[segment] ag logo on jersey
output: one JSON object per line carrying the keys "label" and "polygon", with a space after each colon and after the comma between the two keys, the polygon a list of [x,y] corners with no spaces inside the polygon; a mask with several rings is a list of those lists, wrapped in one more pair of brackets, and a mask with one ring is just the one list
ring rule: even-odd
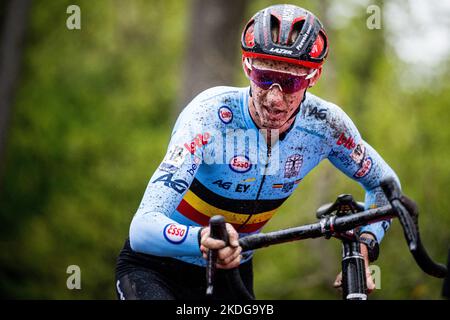
{"label": "ag logo on jersey", "polygon": [[285,171],[284,176],[285,178],[289,178],[296,177],[299,173],[301,167],[303,163],[303,158],[300,154],[295,154],[288,157],[285,164]]}
{"label": "ag logo on jersey", "polygon": [[311,108],[307,109],[309,110],[308,116],[314,116],[316,119],[321,120],[325,120],[327,116],[327,109],[323,108],[318,109],[317,107],[313,107],[315,108]]}
{"label": "ag logo on jersey", "polygon": [[233,118],[233,114],[230,108],[226,106],[223,106],[219,108],[218,113],[220,119],[223,123],[228,124],[231,122]]}
{"label": "ag logo on jersey", "polygon": [[166,240],[174,244],[181,244],[186,239],[188,232],[189,227],[184,225],[176,224],[172,223],[165,226],[163,233]]}
{"label": "ag logo on jersey", "polygon": [[163,175],[154,180],[152,183],[163,182],[166,187],[169,187],[181,194],[188,188],[189,184],[185,181],[181,179],[178,179],[172,180],[173,176],[173,174],[169,173],[164,175]]}
{"label": "ag logo on jersey", "polygon": [[252,167],[252,165],[249,159],[245,156],[235,156],[230,160],[230,164],[229,165],[232,170],[239,173],[245,173],[249,171]]}

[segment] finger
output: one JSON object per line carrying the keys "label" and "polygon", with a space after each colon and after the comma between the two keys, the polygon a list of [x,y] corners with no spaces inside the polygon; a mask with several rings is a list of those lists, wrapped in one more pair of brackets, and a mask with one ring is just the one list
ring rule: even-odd
{"label": "finger", "polygon": [[376,286],[372,278],[371,277],[367,277],[369,278],[366,278],[367,288],[368,293],[371,293],[376,287]]}
{"label": "finger", "polygon": [[203,238],[201,244],[205,247],[206,247],[210,249],[221,249],[225,247],[225,242],[221,240],[214,239],[210,237],[207,238],[203,240]]}
{"label": "finger", "polygon": [[225,265],[230,263],[236,259],[241,253],[243,248],[239,247],[232,252],[230,253],[232,254],[222,260],[220,263]]}
{"label": "finger", "polygon": [[207,253],[209,249],[204,246],[201,244],[200,247],[200,251],[203,253]]}
{"label": "finger", "polygon": [[202,229],[200,234],[202,238],[205,234],[206,235],[209,237],[210,233],[210,227],[208,227],[210,226],[206,227]]}
{"label": "finger", "polygon": [[233,248],[229,246],[219,250],[218,253],[218,258],[223,261],[224,260],[228,258],[233,255],[238,248]]}
{"label": "finger", "polygon": [[201,240],[200,241],[201,245],[203,245],[206,240],[207,240],[209,236],[202,236]]}
{"label": "finger", "polygon": [[373,291],[376,287],[375,283],[372,277],[370,268],[368,266],[366,269],[366,278],[367,288],[369,293]]}
{"label": "finger", "polygon": [[232,225],[228,223],[227,222],[226,227],[229,237],[229,242],[230,246],[234,247],[238,247],[239,245],[239,240],[238,242],[239,235]]}
{"label": "finger", "polygon": [[241,262],[242,256],[240,255],[238,255],[233,261],[228,264],[225,265],[221,264],[217,264],[217,268],[220,269],[230,269],[238,267],[240,264],[240,260]]}
{"label": "finger", "polygon": [[209,228],[206,228],[202,230],[201,235],[201,242],[205,241],[206,239],[210,237],[210,235]]}
{"label": "finger", "polygon": [[372,293],[375,288],[375,284],[373,282],[371,283],[370,284],[368,280],[367,285],[367,291],[369,294]]}
{"label": "finger", "polygon": [[208,231],[204,231],[207,229],[203,229],[201,233],[200,241],[201,247],[203,244],[209,236],[210,235],[209,233],[209,229]]}
{"label": "finger", "polygon": [[342,272],[340,272],[337,276],[333,285],[336,289],[337,288],[342,286]]}
{"label": "finger", "polygon": [[342,282],[337,280],[336,280],[333,285],[334,288],[340,288],[342,286]]}

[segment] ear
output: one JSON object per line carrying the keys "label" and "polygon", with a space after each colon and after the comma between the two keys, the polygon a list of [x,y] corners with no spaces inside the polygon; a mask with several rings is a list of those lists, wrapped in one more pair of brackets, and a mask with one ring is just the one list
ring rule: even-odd
{"label": "ear", "polygon": [[310,88],[314,86],[316,84],[320,77],[322,72],[322,66],[320,66],[317,70],[316,74],[313,77],[310,82],[309,87]]}

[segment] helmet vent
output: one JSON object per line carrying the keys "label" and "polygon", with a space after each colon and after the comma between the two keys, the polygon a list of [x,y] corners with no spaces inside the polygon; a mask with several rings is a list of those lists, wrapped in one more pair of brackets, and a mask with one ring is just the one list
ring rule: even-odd
{"label": "helmet vent", "polygon": [[244,33],[244,37],[245,45],[251,48],[255,45],[254,32],[254,20],[252,20],[247,26]]}
{"label": "helmet vent", "polygon": [[324,35],[322,31],[320,31],[314,43],[310,54],[311,56],[312,57],[317,58],[323,54],[323,52],[327,45],[326,41],[326,37]]}
{"label": "helmet vent", "polygon": [[301,20],[301,21],[296,22],[293,26],[288,39],[288,45],[292,45],[297,39],[302,29],[305,22],[305,20]]}
{"label": "helmet vent", "polygon": [[272,15],[271,16],[271,22],[270,20],[271,26],[271,32],[272,42],[277,44],[279,43],[280,25],[281,22],[280,21],[276,16]]}

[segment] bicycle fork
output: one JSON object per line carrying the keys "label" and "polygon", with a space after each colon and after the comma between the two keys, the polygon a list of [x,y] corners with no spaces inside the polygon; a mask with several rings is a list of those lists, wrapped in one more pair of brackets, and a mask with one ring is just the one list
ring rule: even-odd
{"label": "bicycle fork", "polygon": [[342,261],[342,278],[343,300],[367,300],[367,290],[365,266],[364,259],[360,251],[360,246],[359,241],[347,240],[343,240],[342,243],[343,252]]}

